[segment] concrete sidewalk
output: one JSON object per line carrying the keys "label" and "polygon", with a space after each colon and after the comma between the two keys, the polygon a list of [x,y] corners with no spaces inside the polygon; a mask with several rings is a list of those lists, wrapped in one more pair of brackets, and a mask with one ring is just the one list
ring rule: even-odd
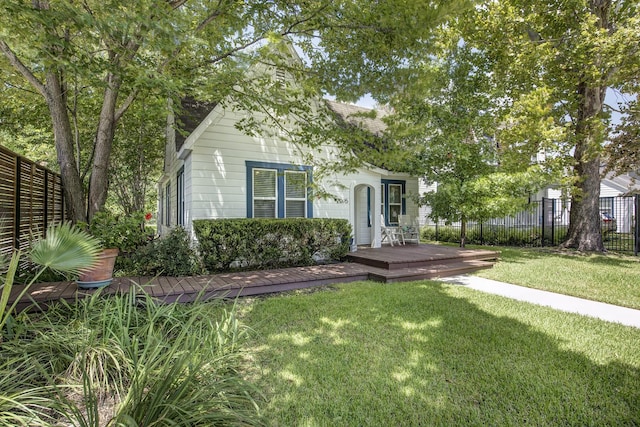
{"label": "concrete sidewalk", "polygon": [[473,289],[539,305],[546,306],[562,311],[580,314],[633,327],[640,328],[640,310],[632,309],[570,296],[510,284],[473,276],[461,275],[438,279],[442,281],[463,285]]}

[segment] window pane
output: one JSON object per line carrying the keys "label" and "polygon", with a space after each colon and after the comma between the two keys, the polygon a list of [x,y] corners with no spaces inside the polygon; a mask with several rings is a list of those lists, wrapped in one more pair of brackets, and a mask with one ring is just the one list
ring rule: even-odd
{"label": "window pane", "polygon": [[399,222],[399,216],[401,213],[401,206],[399,205],[390,205],[389,208],[389,223],[396,224]]}
{"label": "window pane", "polygon": [[185,226],[185,215],[184,184],[184,166],[178,173],[176,178],[177,186],[177,225],[181,226]]}
{"label": "window pane", "polygon": [[253,213],[254,218],[275,218],[275,212],[276,204],[275,200],[254,200],[254,215]]}
{"label": "window pane", "polygon": [[286,218],[300,217],[302,218],[306,217],[305,213],[306,201],[290,200],[286,200]]}
{"label": "window pane", "polygon": [[600,212],[605,212],[610,214],[613,215],[613,200],[615,200],[611,197],[601,197],[599,200],[600,208]]}
{"label": "window pane", "polygon": [[286,188],[285,190],[287,199],[292,198],[302,199],[306,199],[306,181],[307,181],[305,172],[301,172],[285,171],[285,178],[286,182],[285,184]]}
{"label": "window pane", "polygon": [[167,183],[166,187],[165,188],[165,216],[164,218],[166,227],[171,225],[170,217],[171,213],[171,204],[170,202],[171,198],[171,194],[170,183]]}
{"label": "window pane", "polygon": [[402,188],[401,185],[389,185],[389,203],[401,203],[401,192]]}
{"label": "window pane", "polygon": [[271,197],[275,198],[276,194],[276,170],[266,170],[254,169],[253,174],[253,184],[254,188],[253,191],[254,197]]}

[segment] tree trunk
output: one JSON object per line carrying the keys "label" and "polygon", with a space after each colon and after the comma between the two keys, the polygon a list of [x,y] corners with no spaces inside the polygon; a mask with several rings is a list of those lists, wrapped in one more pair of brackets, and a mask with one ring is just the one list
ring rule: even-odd
{"label": "tree trunk", "polygon": [[74,152],[73,136],[60,75],[50,70],[46,76],[47,102],[51,117],[55,143],[64,191],[65,203],[69,218],[74,222],[80,221],[87,222],[87,212],[85,202],[85,193],[76,164]]}
{"label": "tree trunk", "polygon": [[460,240],[460,244],[459,246],[464,249],[466,242],[467,219],[463,216],[461,220],[461,225]]}
{"label": "tree trunk", "polygon": [[95,213],[103,209],[106,201],[108,189],[108,172],[110,156],[112,149],[116,121],[115,117],[116,105],[121,83],[121,78],[113,74],[109,74],[107,78],[107,86],[105,90],[102,108],[101,110],[95,142],[95,149],[89,187],[88,208],[88,218],[91,219]]}
{"label": "tree trunk", "polygon": [[578,89],[578,94],[582,99],[582,104],[576,121],[576,140],[574,174],[577,180],[572,196],[570,216],[570,224],[567,239],[562,246],[566,247],[575,248],[581,251],[604,251],[600,222],[599,202],[600,196],[600,139],[597,134],[599,121],[597,117],[602,111],[606,91],[606,87],[589,87],[583,83]]}

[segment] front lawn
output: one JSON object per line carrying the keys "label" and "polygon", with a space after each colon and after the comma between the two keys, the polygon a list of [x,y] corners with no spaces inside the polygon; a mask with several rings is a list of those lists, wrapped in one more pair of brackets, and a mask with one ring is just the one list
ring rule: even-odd
{"label": "front lawn", "polygon": [[244,305],[243,321],[255,331],[248,346],[254,357],[251,378],[264,392],[263,413],[270,425],[293,426],[546,425],[637,425],[640,421],[640,353],[638,349],[640,330],[482,293],[460,286],[430,281],[390,284],[367,282],[340,285],[329,290],[259,299]]}
{"label": "front lawn", "polygon": [[605,255],[585,255],[548,249],[517,249],[500,247],[501,259],[492,269],[482,271],[476,274],[482,277],[500,281],[618,305],[632,308],[640,309],[640,259],[636,257],[609,254]]}

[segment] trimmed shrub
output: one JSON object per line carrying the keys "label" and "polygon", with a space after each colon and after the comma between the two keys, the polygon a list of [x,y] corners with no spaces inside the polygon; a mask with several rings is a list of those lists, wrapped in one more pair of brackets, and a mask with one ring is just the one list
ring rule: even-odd
{"label": "trimmed shrub", "polygon": [[[481,227],[478,225],[469,226],[467,230],[467,235],[466,244],[498,246],[532,247],[549,246],[555,246],[566,239],[567,227],[563,225],[556,225],[553,230],[553,240],[551,233],[551,227],[546,228],[544,238],[542,235],[542,228],[533,226],[515,227],[509,227],[502,225],[488,225],[486,224]],[[437,225],[437,231],[435,225],[421,227],[421,238],[425,240],[454,243],[460,243],[460,226]]]}
{"label": "trimmed shrub", "polygon": [[150,276],[162,275],[163,276],[188,276],[202,273],[202,266],[198,255],[191,246],[190,238],[187,232],[183,228],[179,227],[174,229],[166,236],[162,238],[154,240],[131,255],[131,275]]}
{"label": "trimmed shrub", "polygon": [[193,224],[195,233],[199,243],[199,249],[205,268],[211,271],[223,271],[231,269],[264,269],[290,266],[313,265],[319,260],[338,260],[344,258],[349,250],[351,235],[351,227],[346,219],[311,219],[301,218],[279,219],[246,219],[228,219],[194,220]]}

